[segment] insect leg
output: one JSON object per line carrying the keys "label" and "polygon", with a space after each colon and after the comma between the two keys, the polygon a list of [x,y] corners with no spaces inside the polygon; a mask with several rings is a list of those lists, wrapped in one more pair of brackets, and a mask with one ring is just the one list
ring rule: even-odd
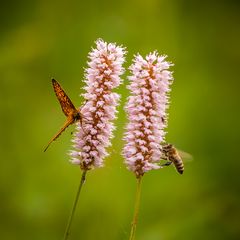
{"label": "insect leg", "polygon": [[160,165],[163,166],[169,166],[173,163],[170,161],[169,162],[165,162],[167,163]]}

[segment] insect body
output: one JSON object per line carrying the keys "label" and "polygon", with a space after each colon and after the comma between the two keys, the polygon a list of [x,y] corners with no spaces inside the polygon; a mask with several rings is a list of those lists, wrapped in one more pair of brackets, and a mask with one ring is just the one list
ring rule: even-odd
{"label": "insect body", "polygon": [[81,123],[82,121],[82,117],[80,111],[75,108],[75,107],[67,95],[56,80],[52,79],[52,82],[53,88],[61,106],[63,113],[66,115],[67,119],[63,126],[60,130],[50,141],[44,150],[44,152],[46,151],[52,142],[56,140],[67,127],[72,124],[79,120]]}
{"label": "insect body", "polygon": [[169,162],[166,163],[161,166],[168,166],[172,164],[174,164],[175,167],[178,172],[178,173],[182,174],[184,170],[184,165],[181,157],[179,153],[175,147],[171,144],[167,144],[163,145],[163,154],[164,154],[163,158],[164,160],[168,160]]}

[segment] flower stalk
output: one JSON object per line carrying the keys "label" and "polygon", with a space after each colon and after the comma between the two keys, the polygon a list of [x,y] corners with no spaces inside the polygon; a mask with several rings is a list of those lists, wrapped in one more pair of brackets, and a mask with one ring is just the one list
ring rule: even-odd
{"label": "flower stalk", "polygon": [[171,65],[169,62],[165,61],[166,56],[159,56],[157,52],[148,54],[145,59],[140,55],[135,56],[134,63],[130,66],[131,76],[129,76],[130,83],[129,87],[131,94],[126,105],[126,109],[129,121],[124,137],[126,143],[123,150],[124,159],[128,169],[134,173],[137,179],[137,187],[134,213],[129,240],[134,240],[138,218],[140,202],[141,184],[143,175],[150,170],[163,168],[159,165],[162,154],[162,144],[165,140],[165,133],[164,129],[167,125],[167,116],[166,111],[168,107],[168,95],[173,78],[172,77],[172,73],[168,70]]}
{"label": "flower stalk", "polygon": [[74,202],[70,215],[67,225],[65,232],[64,239],[65,240],[67,240],[69,236],[70,232],[70,230],[72,223],[75,213],[78,202],[82,187],[86,179],[86,176],[87,170],[83,170],[79,186],[77,192]]}
{"label": "flower stalk", "polygon": [[138,177],[140,178],[137,178],[137,188],[136,192],[135,203],[133,219],[131,227],[130,235],[129,240],[134,240],[135,238],[136,229],[138,220],[139,210],[140,205],[141,189],[142,177]]}
{"label": "flower stalk", "polygon": [[122,81],[120,77],[124,71],[122,65],[124,61],[125,49],[112,43],[107,43],[100,39],[96,41],[96,47],[89,54],[89,58],[88,67],[85,71],[85,93],[83,94],[85,101],[84,105],[80,108],[81,116],[81,123],[79,121],[72,141],[73,143],[74,150],[70,151],[71,161],[74,165],[79,165],[83,173],[67,226],[64,238],[64,240],[67,240],[69,235],[73,219],[76,209],[82,187],[84,183],[87,171],[96,168],[103,167],[104,163],[103,160],[108,155],[106,148],[111,144],[110,140],[113,136],[114,127],[113,122],[116,116],[116,108],[118,104],[120,96],[116,93],[113,92],[113,89],[119,86]]}

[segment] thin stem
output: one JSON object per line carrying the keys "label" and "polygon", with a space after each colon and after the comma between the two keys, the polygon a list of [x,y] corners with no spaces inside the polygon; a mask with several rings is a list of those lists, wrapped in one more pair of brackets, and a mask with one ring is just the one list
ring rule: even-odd
{"label": "thin stem", "polygon": [[135,239],[135,235],[136,229],[138,218],[140,202],[141,188],[142,177],[138,177],[140,178],[137,178],[137,188],[136,192],[135,203],[133,219],[131,227],[130,237],[129,240],[133,240]]}
{"label": "thin stem", "polygon": [[72,210],[71,211],[67,226],[65,231],[64,240],[67,240],[70,233],[70,230],[73,219],[75,212],[79,197],[82,187],[85,181],[87,170],[83,170],[80,183],[79,185],[75,199]]}

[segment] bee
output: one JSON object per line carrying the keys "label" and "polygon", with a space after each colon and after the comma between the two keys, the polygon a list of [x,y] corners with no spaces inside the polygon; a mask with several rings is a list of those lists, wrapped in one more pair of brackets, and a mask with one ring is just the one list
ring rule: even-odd
{"label": "bee", "polygon": [[183,174],[184,170],[184,164],[182,158],[183,155],[188,158],[191,158],[191,155],[189,154],[176,149],[172,144],[167,143],[162,146],[163,155],[162,159],[167,161],[169,161],[161,166],[168,166],[172,164],[174,164],[175,167],[178,173]]}
{"label": "bee", "polygon": [[52,79],[52,83],[54,91],[61,106],[63,112],[66,116],[67,118],[63,126],[59,131],[49,142],[44,151],[45,152],[53,141],[55,141],[68,126],[78,121],[82,124],[82,116],[80,112],[80,110],[76,109],[72,102],[60,85],[55,79]]}

